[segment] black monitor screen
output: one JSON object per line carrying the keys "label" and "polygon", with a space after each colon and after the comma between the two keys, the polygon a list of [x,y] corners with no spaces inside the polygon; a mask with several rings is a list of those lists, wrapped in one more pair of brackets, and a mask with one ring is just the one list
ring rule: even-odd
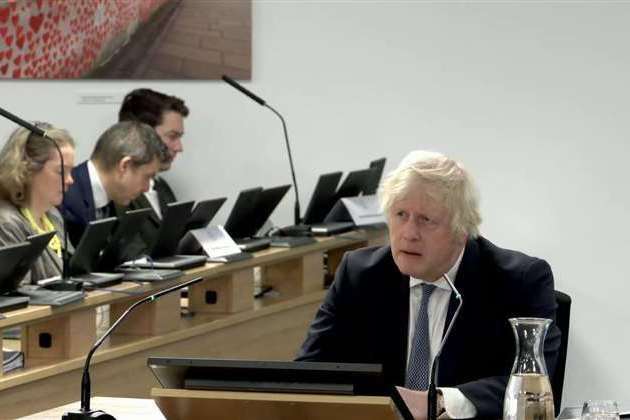
{"label": "black monitor screen", "polygon": [[313,362],[298,362],[235,360],[191,358],[150,357],[147,363],[160,383],[165,388],[199,389],[210,390],[301,393],[318,394],[366,395],[390,395],[392,389],[385,384],[381,365],[375,364]]}
{"label": "black monitor screen", "polygon": [[89,222],[83,233],[74,253],[70,260],[70,275],[78,275],[93,272],[101,252],[107,243],[109,235],[117,220],[114,216],[106,219],[96,220]]}
{"label": "black monitor screen", "polygon": [[365,195],[369,195],[376,194],[382,175],[386,161],[386,158],[381,158],[370,162],[369,168],[373,171],[371,175],[370,180],[367,184],[363,192]]}
{"label": "black monitor screen", "polygon": [[127,211],[120,217],[101,254],[96,265],[96,269],[100,271],[114,271],[116,267],[126,261],[137,257],[137,255],[130,254],[129,247],[133,246],[133,243],[139,235],[140,230],[145,220],[150,216],[152,212],[151,208],[142,208],[144,209],[131,210]]}

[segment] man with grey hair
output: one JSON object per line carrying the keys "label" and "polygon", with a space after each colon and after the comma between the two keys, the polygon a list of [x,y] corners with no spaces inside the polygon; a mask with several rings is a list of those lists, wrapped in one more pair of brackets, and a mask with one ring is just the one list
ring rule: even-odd
{"label": "man with grey hair", "polygon": [[98,139],[90,159],[75,167],[71,172],[75,182],[67,191],[61,209],[72,244],[77,245],[88,223],[92,221],[116,215],[116,206],[126,207],[136,197],[148,190],[150,182],[167,156],[166,148],[155,130],[146,124],[133,121],[128,121],[115,124],[106,130]]}
{"label": "man with grey hair", "polygon": [[[453,280],[463,299],[462,310],[443,349],[438,378],[438,415],[453,418],[485,417],[501,418],[505,390],[515,356],[514,338],[507,319],[514,317],[555,318],[556,307],[552,272],[546,261],[515,251],[500,248],[479,235],[478,228],[481,222],[476,191],[471,177],[461,164],[438,153],[415,151],[406,156],[398,167],[384,179],[379,194],[388,223],[390,245],[362,249],[346,253],[337,271],[335,279],[310,328],[297,360],[316,361],[374,363],[382,364],[387,385],[396,385],[416,418],[425,419],[430,366],[458,304],[444,276]],[[554,324],[548,332],[545,344],[546,364],[550,374],[554,373],[560,341],[560,332]]]}

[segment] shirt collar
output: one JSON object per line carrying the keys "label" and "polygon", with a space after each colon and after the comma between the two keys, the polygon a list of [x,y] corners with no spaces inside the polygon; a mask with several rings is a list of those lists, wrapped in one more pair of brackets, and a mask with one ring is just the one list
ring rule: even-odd
{"label": "shirt collar", "polygon": [[[434,285],[439,288],[451,291],[451,289],[447,281],[442,277],[434,282],[429,282],[425,280],[415,278],[410,276],[410,289],[416,287],[417,287],[423,283],[429,283]],[[452,267],[448,270],[447,274],[451,281],[455,282],[456,277],[462,260],[465,249],[465,247],[463,247],[456,261]]]}
{"label": "shirt collar", "polygon": [[95,166],[91,160],[88,160],[87,164],[88,172],[92,189],[93,196],[95,209],[101,208],[107,206],[110,200],[104,187],[102,183],[98,172]]}

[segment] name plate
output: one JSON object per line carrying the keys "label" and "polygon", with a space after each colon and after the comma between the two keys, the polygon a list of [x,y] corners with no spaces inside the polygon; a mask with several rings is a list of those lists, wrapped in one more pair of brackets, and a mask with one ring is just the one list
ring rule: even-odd
{"label": "name plate", "polygon": [[341,200],[346,208],[352,220],[356,226],[363,226],[370,225],[385,224],[386,220],[382,212],[376,195],[368,195],[364,196],[342,198]]}
{"label": "name plate", "polygon": [[222,226],[209,226],[207,227],[198,229],[190,230],[190,234],[197,240],[206,254],[211,259],[219,259],[226,256],[240,253],[242,251]]}

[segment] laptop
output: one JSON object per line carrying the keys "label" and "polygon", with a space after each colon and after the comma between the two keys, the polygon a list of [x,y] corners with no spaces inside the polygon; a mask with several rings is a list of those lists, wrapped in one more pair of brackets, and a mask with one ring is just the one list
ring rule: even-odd
{"label": "laptop", "polygon": [[69,268],[70,280],[82,282],[89,287],[106,287],[117,284],[122,282],[123,275],[119,273],[115,273],[95,272],[96,266],[100,256],[101,252],[108,242],[110,233],[118,221],[116,217],[102,219],[89,222],[69,262]]}
{"label": "laptop", "polygon": [[[290,185],[283,185],[273,188],[265,189],[258,194],[252,213],[249,217],[249,220],[243,220],[241,232],[246,236],[237,237],[236,242],[243,251],[254,251],[265,248],[274,243],[272,238],[262,238],[256,236],[277,206],[284,197],[291,187]],[[299,238],[302,239],[311,240],[311,238]]]}
{"label": "laptop", "polygon": [[127,211],[118,218],[118,222],[114,228],[96,263],[96,269],[100,271],[110,272],[114,272],[118,266],[130,258],[135,256],[128,256],[127,245],[139,238],[140,229],[145,220],[150,216],[152,212],[151,208],[142,208],[144,209],[131,210]]}
{"label": "laptop", "polygon": [[[15,255],[8,264],[1,263],[2,267],[12,271],[12,275],[14,286],[17,290],[14,295],[17,295],[27,299],[29,304],[38,305],[50,305],[57,306],[82,300],[86,294],[82,291],[52,291],[43,289],[34,284],[29,285],[19,286],[21,281],[36,260],[44,251],[56,232],[48,232],[48,233],[33,235],[27,237],[27,246],[22,255]],[[34,299],[31,291],[38,291],[38,296]],[[12,263],[14,268],[9,268]]]}
{"label": "laptop", "polygon": [[210,222],[228,198],[222,197],[221,198],[199,201],[195,206],[190,216],[186,225],[186,231],[195,229],[204,228],[209,225]]}
{"label": "laptop", "polygon": [[373,172],[372,168],[350,171],[336,192],[335,202],[341,198],[358,196],[365,193],[371,186],[374,170]]}
{"label": "laptop", "polygon": [[254,219],[259,219],[256,215],[258,203],[261,195],[264,191],[262,187],[257,187],[244,190],[240,192],[224,226],[225,230],[236,242],[242,251],[252,252],[264,249],[270,246],[271,240],[267,238],[253,238],[256,232],[253,227],[254,225]]}
{"label": "laptop", "polygon": [[123,268],[175,269],[182,270],[200,266],[206,264],[206,257],[198,255],[175,255],[180,240],[184,234],[194,203],[194,201],[187,201],[185,202],[176,202],[167,204],[160,227],[158,231],[157,238],[150,251],[149,258],[134,261],[130,261],[123,264]]}
{"label": "laptop", "polygon": [[386,161],[386,158],[381,158],[370,162],[369,167],[372,171],[372,175],[371,175],[370,180],[366,185],[364,191],[363,190],[364,195],[372,195],[377,193],[378,187],[382,176]]}
{"label": "laptop", "polygon": [[290,237],[307,236],[318,234],[317,230],[313,233],[311,226],[323,223],[324,219],[333,207],[336,201],[337,193],[337,188],[343,174],[342,172],[338,171],[320,175],[320,176],[313,192],[303,219],[303,224],[285,227],[281,228],[278,233],[278,237],[277,241],[286,236]]}
{"label": "laptop", "polygon": [[[19,285],[30,267],[30,265],[23,262],[24,256],[29,252],[30,244],[26,242],[9,245],[0,248],[0,312],[5,312],[22,308],[28,305],[29,299],[27,296],[21,295],[16,292]],[[22,270],[24,266],[27,270]]]}

